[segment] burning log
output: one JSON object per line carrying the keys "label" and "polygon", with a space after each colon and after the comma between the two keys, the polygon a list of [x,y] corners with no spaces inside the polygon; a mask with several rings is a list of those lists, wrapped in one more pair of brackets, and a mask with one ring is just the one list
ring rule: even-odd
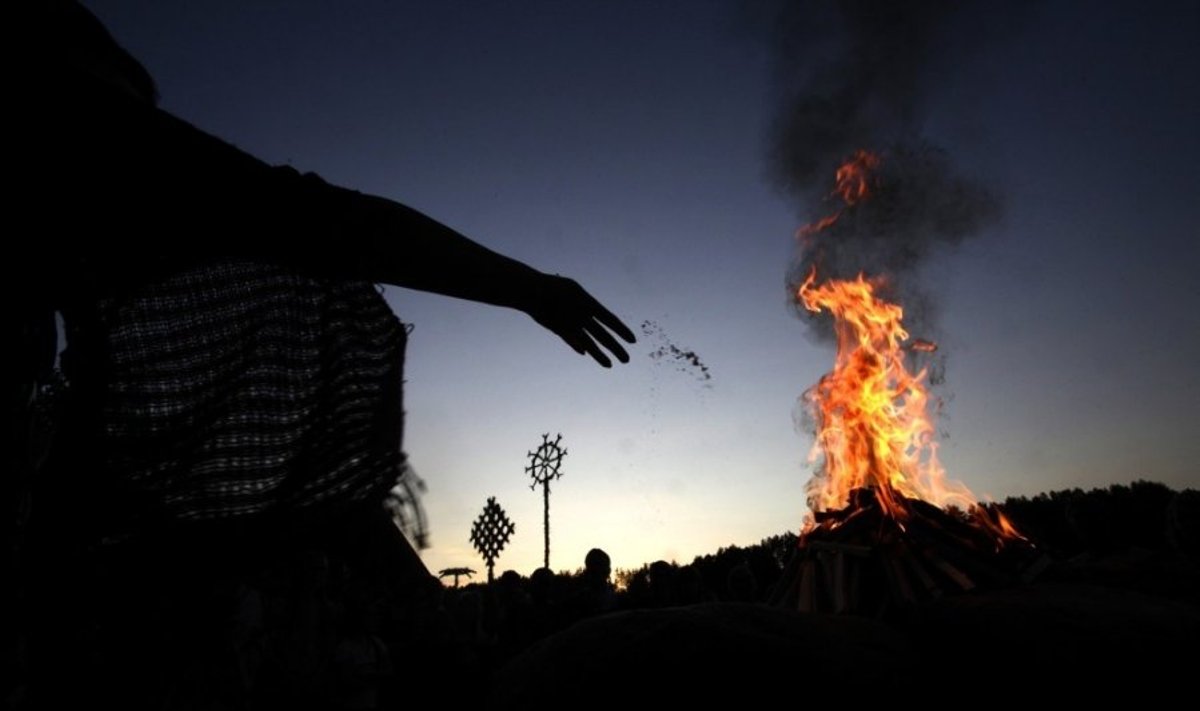
{"label": "burning log", "polygon": [[926,594],[934,598],[942,596],[942,589],[923,565],[920,559],[908,545],[901,543],[899,547],[900,557],[917,580],[921,585]]}
{"label": "burning log", "polygon": [[975,589],[975,584],[967,575],[940,556],[934,555],[930,557],[930,562],[934,565],[948,578],[959,586],[962,591],[969,591]]}
{"label": "burning log", "polygon": [[870,488],[853,491],[851,505],[841,510],[820,512],[817,524],[802,535],[798,549],[784,572],[784,579],[773,602],[804,612],[829,612],[837,614],[884,615],[944,596],[1029,582],[1048,566],[1050,559],[1022,537],[1006,540],[993,538],[974,521],[983,513],[948,511],[894,493],[887,500],[899,505],[905,514],[894,517]]}
{"label": "burning log", "polygon": [[847,571],[844,552],[840,551],[835,553],[834,573],[834,583],[832,593],[834,601],[834,611],[837,613],[842,613],[848,610],[850,606],[850,600],[847,588]]}
{"label": "burning log", "polygon": [[882,556],[881,560],[890,591],[892,599],[904,606],[908,606],[916,602],[918,598],[910,584],[898,558],[894,555]]}
{"label": "burning log", "polygon": [[798,605],[801,609],[812,608],[816,605],[816,566],[815,561],[811,559],[807,559],[802,561],[801,568]]}

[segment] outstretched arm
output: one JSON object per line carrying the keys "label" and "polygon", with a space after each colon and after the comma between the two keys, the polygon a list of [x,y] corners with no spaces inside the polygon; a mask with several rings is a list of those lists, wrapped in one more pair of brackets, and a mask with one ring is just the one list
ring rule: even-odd
{"label": "outstretched arm", "polygon": [[420,212],[385,199],[327,186],[336,193],[342,223],[337,231],[350,235],[353,248],[346,252],[347,268],[354,274],[376,281],[522,310],[547,329],[557,334],[576,352],[589,355],[606,368],[611,366],[610,353],[622,362],[628,362],[628,355],[616,338],[632,343],[636,340],[632,331],[577,283],[569,278],[542,273],[520,262],[490,250]]}
{"label": "outstretched arm", "polygon": [[630,329],[574,281],[540,271],[488,249],[426,215],[395,202],[330,185],[314,175],[303,175],[290,168],[273,167],[161,110],[82,63],[56,64],[61,73],[33,119],[50,152],[32,168],[36,185],[68,185],[73,210],[32,207],[40,215],[50,215],[58,234],[94,234],[97,226],[117,227],[115,240],[78,245],[97,268],[86,270],[114,283],[129,282],[162,267],[163,258],[149,257],[165,249],[184,256],[167,259],[167,263],[233,255],[247,255],[288,263],[317,274],[372,280],[522,310],[561,338],[578,353],[589,355],[605,367],[611,366],[610,354],[625,363],[629,357],[619,341],[635,341]]}

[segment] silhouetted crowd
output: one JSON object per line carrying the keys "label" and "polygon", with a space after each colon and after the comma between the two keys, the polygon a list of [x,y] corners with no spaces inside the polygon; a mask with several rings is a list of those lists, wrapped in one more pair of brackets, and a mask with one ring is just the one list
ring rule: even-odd
{"label": "silhouetted crowd", "polygon": [[[632,570],[613,570],[608,554],[594,548],[576,573],[555,573],[542,567],[527,577],[506,570],[491,584],[442,586],[413,561],[398,529],[385,519],[356,516],[361,522],[248,549],[236,540],[173,541],[157,553],[161,563],[151,571],[130,568],[153,557],[145,550],[127,554],[114,544],[111,551],[92,556],[84,569],[62,560],[55,590],[26,591],[36,612],[18,649],[9,648],[17,674],[6,695],[13,708],[50,708],[98,697],[126,699],[129,708],[346,709],[399,708],[415,699],[485,700],[497,674],[512,660],[538,642],[587,619],[611,613],[709,603],[765,603],[798,539],[792,533],[769,538],[754,546],[725,548],[685,565],[657,561]],[[1139,482],[1130,487],[1056,493],[1011,501],[1007,508],[1018,527],[1046,532],[1047,548],[1069,560],[1048,573],[1049,579],[1100,582],[1196,600],[1196,491],[1174,492],[1161,485]],[[1097,515],[1125,533],[1095,537]]]}

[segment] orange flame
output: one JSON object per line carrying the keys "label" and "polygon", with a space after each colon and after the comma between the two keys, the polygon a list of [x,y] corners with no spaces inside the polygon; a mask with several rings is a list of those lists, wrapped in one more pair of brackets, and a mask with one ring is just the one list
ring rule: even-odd
{"label": "orange flame", "polygon": [[836,170],[835,188],[828,197],[839,198],[844,205],[833,213],[799,229],[796,236],[806,238],[832,227],[847,209],[869,196],[873,173],[878,169],[881,161],[879,156],[868,151],[861,149]]}
{"label": "orange flame", "polygon": [[[908,514],[904,499],[921,499],[944,508],[952,506],[973,513],[975,520],[994,534],[998,542],[1020,535],[998,511],[994,521],[962,483],[948,480],[938,460],[934,421],[929,411],[928,368],[911,371],[907,362],[908,354],[936,351],[936,343],[910,337],[903,325],[903,307],[878,297],[879,280],[860,274],[853,280],[830,279],[818,284],[814,267],[797,290],[796,299],[810,312],[832,314],[838,348],[834,368],[804,394],[818,426],[809,461],[821,461],[820,473],[808,484],[809,507],[815,512],[847,508],[855,489],[870,489],[885,511],[902,525]],[[870,196],[871,172],[879,166],[879,157],[861,150],[838,170],[836,193],[846,204],[838,213],[803,228],[801,234],[814,235],[831,226],[846,209]],[[805,523],[806,532],[816,526],[812,516]]]}
{"label": "orange flame", "polygon": [[868,151],[860,149],[845,163],[836,171],[836,186],[833,193],[841,197],[846,206],[852,206],[869,195],[871,178],[873,174],[879,167],[881,160],[879,156]]}

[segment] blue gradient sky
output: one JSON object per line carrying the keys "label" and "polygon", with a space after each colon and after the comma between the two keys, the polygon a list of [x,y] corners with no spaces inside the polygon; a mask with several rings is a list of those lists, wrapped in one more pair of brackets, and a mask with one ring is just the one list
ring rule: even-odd
{"label": "blue gradient sky", "polygon": [[[497,567],[529,573],[542,561],[541,494],[530,490],[522,468],[543,432],[562,433],[569,453],[551,499],[553,568],[577,568],[593,545],[608,550],[616,567],[690,557],[799,527],[811,437],[792,422],[796,398],[832,365],[832,350],[809,339],[788,306],[783,279],[802,214],[767,183],[764,157],[773,106],[768,52],[747,14],[724,2],[244,2],[166,3],[147,0],[84,0],[158,80],[163,107],[267,160],[317,172],[330,181],[406,202],[505,254],[577,279],[635,328],[649,318],[676,346],[694,350],[713,373],[708,384],[649,355],[661,342],[644,338],[629,365],[606,371],[577,356],[522,314],[394,288],[387,295],[400,317],[416,325],[408,350],[406,450],[427,485],[433,547],[422,556],[430,568],[481,564],[466,540],[486,497],[495,495],[518,526]],[[935,82],[924,130],[966,170],[991,180],[1008,203],[1003,223],[926,267],[942,298],[942,351],[948,355],[942,457],[951,475],[993,498],[1150,478],[1177,487],[1200,486],[1200,278],[1200,137],[1200,4],[1049,2],[1027,14],[1018,31],[981,48]]]}

